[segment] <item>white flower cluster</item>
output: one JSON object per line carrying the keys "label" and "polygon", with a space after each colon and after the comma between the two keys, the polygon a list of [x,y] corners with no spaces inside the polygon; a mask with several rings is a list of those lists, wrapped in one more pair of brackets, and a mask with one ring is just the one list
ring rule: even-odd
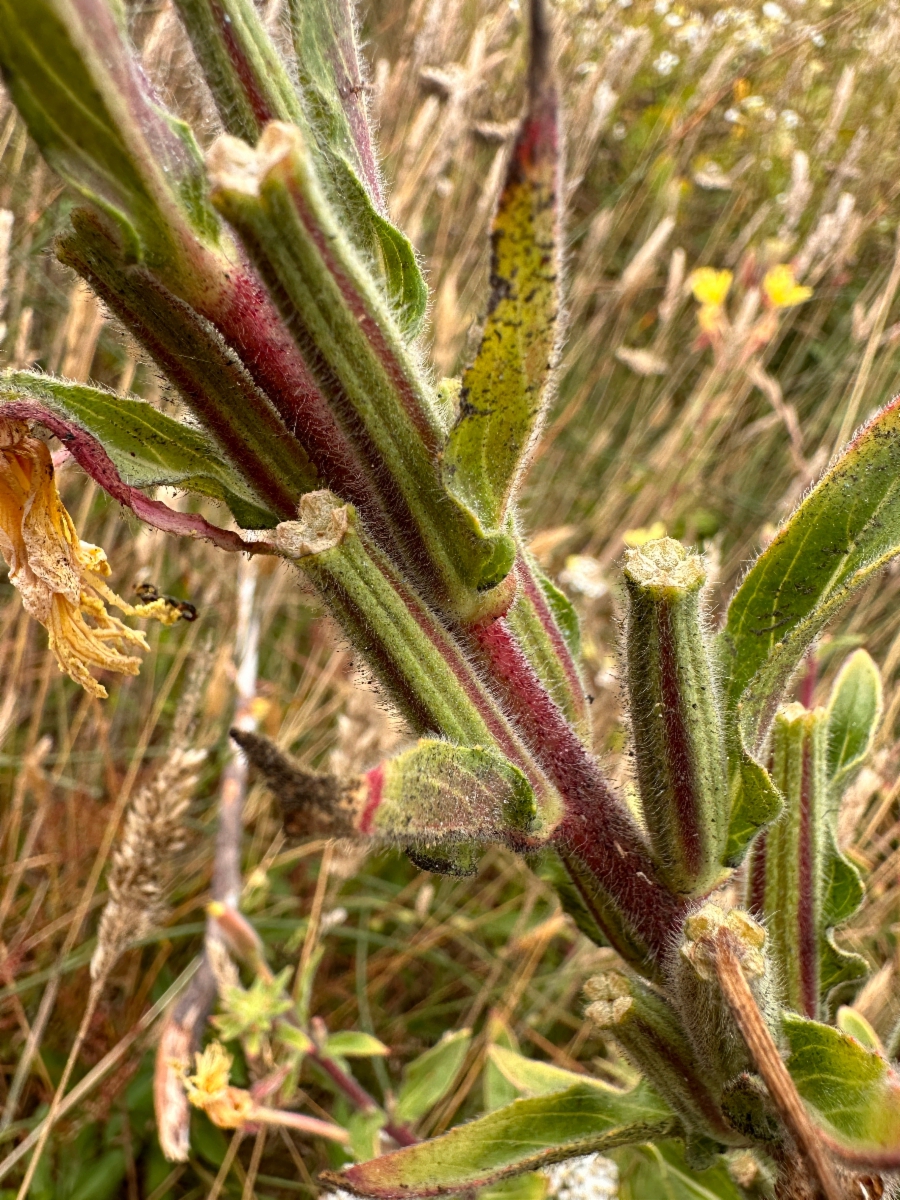
{"label": "white flower cluster", "polygon": [[615,1164],[610,1160],[598,1154],[594,1154],[570,1160],[547,1168],[544,1172],[549,1184],[548,1195],[559,1200],[615,1200],[618,1194],[618,1173]]}

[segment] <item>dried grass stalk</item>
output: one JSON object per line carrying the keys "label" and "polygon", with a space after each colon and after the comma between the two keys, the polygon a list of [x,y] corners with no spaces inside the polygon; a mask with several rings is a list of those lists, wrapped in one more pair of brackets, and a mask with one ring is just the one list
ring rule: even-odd
{"label": "dried grass stalk", "polygon": [[176,747],[150,781],[137,795],[126,815],[121,839],[113,854],[108,883],[110,898],[100,919],[97,946],[90,965],[92,979],[97,980],[106,976],[125,949],[148,933],[164,918],[172,857],[185,847],[184,820],[207,750]]}

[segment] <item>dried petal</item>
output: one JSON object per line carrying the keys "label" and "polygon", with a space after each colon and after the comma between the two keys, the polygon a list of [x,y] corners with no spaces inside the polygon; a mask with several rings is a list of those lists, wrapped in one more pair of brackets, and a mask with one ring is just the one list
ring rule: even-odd
{"label": "dried petal", "polygon": [[0,552],[8,563],[10,581],[20,592],[26,611],[48,629],[50,648],[62,670],[94,696],[105,697],[107,692],[90,671],[103,668],[122,674],[137,675],[141,661],[128,650],[149,648],[143,633],[129,628],[106,610],[109,603],[127,615],[152,618],[171,625],[181,613],[161,599],[145,605],[131,606],[115,594],[105,581],[111,571],[103,549],[79,540],[75,526],[58,493],[49,447],[31,434],[25,422],[0,419]]}

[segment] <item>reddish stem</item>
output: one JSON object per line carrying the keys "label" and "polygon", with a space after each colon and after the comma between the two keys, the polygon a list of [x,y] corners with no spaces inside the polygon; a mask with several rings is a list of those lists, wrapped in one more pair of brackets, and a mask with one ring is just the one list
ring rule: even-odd
{"label": "reddish stem", "polygon": [[562,853],[574,855],[585,865],[647,947],[653,958],[661,958],[670,946],[672,935],[682,922],[686,906],[662,885],[636,823],[620,800],[613,793],[598,766],[541,683],[503,618],[473,628],[470,633],[489,669],[493,681],[536,760],[548,774],[566,801],[567,812],[554,838]]}

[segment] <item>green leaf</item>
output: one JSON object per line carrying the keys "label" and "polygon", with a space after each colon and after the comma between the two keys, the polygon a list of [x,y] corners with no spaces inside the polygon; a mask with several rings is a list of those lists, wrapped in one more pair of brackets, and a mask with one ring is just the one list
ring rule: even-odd
{"label": "green leaf", "polygon": [[830,830],[823,869],[823,921],[826,926],[835,926],[846,920],[859,908],[864,896],[864,887],[858,870],[837,848],[832,830]]}
{"label": "green leaf", "polygon": [[332,203],[341,210],[345,229],[376,270],[400,326],[409,338],[417,335],[427,311],[428,290],[411,242],[388,220],[365,99],[365,86],[357,46],[355,15],[350,0],[291,0],[290,10],[297,65],[306,116],[318,145],[321,163]]}
{"label": "green leaf", "polygon": [[424,737],[414,746],[387,761],[376,787],[378,799],[365,808],[366,831],[394,840],[438,846],[464,841],[516,840],[523,835],[546,838],[561,814],[550,804],[540,805],[525,774],[494,749],[477,746],[460,746]]}
{"label": "green leaf", "polygon": [[305,1055],[315,1048],[312,1040],[304,1031],[289,1023],[282,1021],[277,1024],[277,1035],[280,1041],[284,1043],[300,1055]]}
{"label": "green leaf", "polygon": [[[499,1069],[488,1053],[485,1060],[482,1083],[483,1105],[485,1112],[491,1112],[504,1107],[520,1097],[520,1092]],[[518,1053],[518,1043],[508,1022],[493,1011],[489,1017],[486,1030],[488,1044]]]}
{"label": "green leaf", "polygon": [[395,1113],[397,1120],[402,1123],[416,1121],[428,1112],[448,1093],[465,1058],[471,1042],[471,1030],[463,1029],[448,1033],[435,1045],[407,1065],[403,1074],[403,1081],[397,1097]]}
{"label": "green leaf", "polygon": [[861,955],[841,948],[835,940],[834,927],[847,920],[861,905],[865,891],[858,869],[840,852],[832,820],[826,822],[823,840],[822,895],[822,930],[819,942],[819,970],[821,999],[832,1012],[837,1004],[850,1002],[869,971],[868,963]]}
{"label": "green leaf", "polygon": [[834,683],[828,705],[828,771],[836,802],[863,764],[871,749],[882,713],[882,688],[880,672],[869,654],[860,648],[845,661]]}
{"label": "green leaf", "polygon": [[573,658],[578,661],[581,655],[581,635],[579,619],[574,605],[567,595],[539,570],[535,566],[534,573],[543,594]]}
{"label": "green leaf", "polygon": [[741,1200],[747,1194],[732,1179],[723,1159],[707,1170],[696,1172],[686,1162],[682,1146],[677,1141],[668,1141],[658,1144],[623,1148],[615,1151],[611,1156],[619,1171],[619,1200],[715,1200]]}
{"label": "green leaf", "polygon": [[365,1112],[355,1112],[345,1124],[350,1135],[350,1147],[355,1157],[362,1162],[378,1155],[380,1151],[380,1132],[387,1119],[385,1114],[379,1110]]}
{"label": "green leaf", "polygon": [[369,195],[348,162],[338,155],[328,154],[325,158],[325,176],[333,179],[332,200],[346,215],[345,226],[381,284],[396,320],[407,338],[413,339],[420,330],[427,311],[429,292],[414,249],[407,237],[376,209]]}
{"label": "green leaf", "polygon": [[739,865],[747,846],[759,829],[776,818],[782,807],[782,799],[767,770],[742,749],[737,765],[731,768],[731,808],[728,837],[723,858],[724,864],[731,867]]}
{"label": "green leaf", "polygon": [[518,1092],[530,1096],[542,1096],[564,1091],[571,1087],[579,1085],[597,1086],[601,1091],[608,1091],[608,1085],[587,1075],[570,1071],[542,1061],[530,1059],[510,1049],[494,1044],[488,1049],[488,1059]]}
{"label": "green leaf", "polygon": [[289,7],[297,70],[309,119],[321,147],[341,156],[348,162],[378,209],[383,211],[384,204],[365,98],[366,88],[358,52],[355,15],[351,0],[290,0]]}
{"label": "green leaf", "polygon": [[478,1194],[479,1200],[545,1200],[548,1189],[548,1181],[544,1175],[536,1172],[522,1175],[508,1179],[490,1187],[480,1190]]}
{"label": "green leaf", "polygon": [[121,1194],[121,1190],[127,1174],[127,1163],[125,1153],[119,1148],[108,1151],[97,1160],[90,1164],[90,1169],[83,1172],[85,1177],[78,1182],[70,1195],[71,1200],[112,1200]]}
{"label": "green leaf", "polygon": [[13,372],[0,376],[0,403],[25,397],[38,400],[52,412],[83,427],[102,444],[125,484],[135,487],[171,486],[209,496],[225,503],[243,528],[269,528],[277,524],[277,517],[265,509],[240,476],[223,459],[203,432],[166,416],[149,403],[133,398],[124,398],[97,388],[70,383],[32,372]]}
{"label": "green leaf", "polygon": [[389,1049],[375,1037],[367,1033],[358,1031],[346,1031],[329,1035],[322,1052],[325,1056],[334,1057],[384,1057],[390,1053]]}
{"label": "green leaf", "polygon": [[837,1009],[836,1016],[836,1026],[844,1033],[852,1037],[867,1049],[880,1054],[884,1057],[884,1050],[881,1042],[877,1034],[867,1019],[854,1008],[847,1006],[842,1006]]}
{"label": "green leaf", "polygon": [[152,95],[107,0],[28,0],[0,0],[0,66],[11,94],[31,133],[52,166],[73,186],[112,216],[135,257],[146,253],[159,260],[174,252],[177,225],[188,226],[211,242],[218,240],[218,221],[209,206],[203,181],[202,159],[188,127],[165,112]]}
{"label": "green leaf", "polygon": [[819,963],[820,994],[828,1012],[832,1011],[838,1003],[850,1003],[870,970],[868,963],[861,955],[844,950],[837,945],[833,930],[828,930],[820,940]]}
{"label": "green leaf", "polygon": [[[785,688],[813,640],[856,590],[900,552],[900,400],[895,400],[872,419],[840,456],[753,565],[729,605],[726,624],[719,641],[725,697],[729,715],[729,749],[732,777],[739,778],[739,764],[744,755],[758,759]],[[732,854],[740,838],[730,837]],[[738,812],[742,808],[740,794],[734,799]]]}
{"label": "green leaf", "polygon": [[[509,507],[544,412],[547,387],[556,353],[559,309],[559,135],[555,93],[544,78],[532,90],[529,109],[515,145],[492,231],[491,288],[488,312],[477,357],[463,375],[459,415],[443,453],[443,475],[448,490],[481,537],[505,529]],[[542,48],[532,48],[533,63]]]}
{"label": "green leaf", "polygon": [[861,585],[886,565],[900,550],[900,402],[897,398],[865,426],[802,503],[751,568],[730,603],[721,646],[726,675],[726,699],[733,711],[740,702],[740,725],[745,745],[752,752],[759,750],[786,685],[815,637]]}
{"label": "green leaf", "polygon": [[782,1022],[790,1051],[786,1066],[802,1099],[809,1105],[817,1122],[841,1143],[858,1151],[900,1153],[900,1078],[881,1055],[865,1047],[854,1038],[830,1026],[785,1013]]}
{"label": "green leaf", "polygon": [[389,1198],[441,1195],[490,1184],[504,1178],[584,1154],[606,1151],[624,1144],[671,1136],[677,1129],[677,1119],[650,1086],[643,1082],[627,1093],[582,1083],[553,1095],[524,1099],[452,1130],[438,1138],[394,1152],[326,1178],[358,1195]]}

